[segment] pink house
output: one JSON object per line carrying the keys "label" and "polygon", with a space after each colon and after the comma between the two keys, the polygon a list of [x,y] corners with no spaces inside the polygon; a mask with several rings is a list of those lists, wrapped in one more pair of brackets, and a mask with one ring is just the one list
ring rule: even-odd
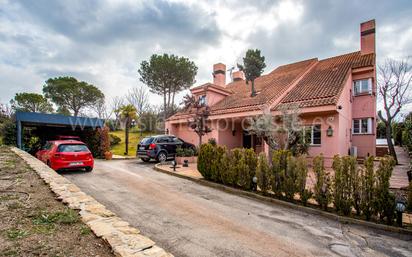
{"label": "pink house", "polygon": [[[211,107],[210,125],[213,131],[204,136],[204,142],[211,138],[215,138],[218,144],[225,145],[229,148],[242,147],[253,148],[258,152],[264,151],[268,152],[269,148],[261,139],[247,134],[244,130],[246,118],[262,114],[264,108],[269,108],[273,115],[280,114],[279,109],[282,105],[293,103],[300,107],[301,118],[311,131],[309,155],[313,156],[322,153],[328,165],[335,154],[346,155],[351,153],[361,157],[375,154],[376,128],[376,88],[375,21],[371,20],[360,24],[360,51],[345,54],[321,60],[314,58],[280,66],[255,80],[256,96],[251,98],[251,86],[246,84],[243,73],[239,71],[233,73],[231,81],[227,84],[226,71],[226,66],[220,63],[213,65],[213,83],[208,83],[192,88],[191,93],[196,97],[200,97]],[[166,128],[169,134],[173,134],[191,143],[198,144],[198,137],[187,125],[188,115],[184,113],[179,113],[166,120]]]}

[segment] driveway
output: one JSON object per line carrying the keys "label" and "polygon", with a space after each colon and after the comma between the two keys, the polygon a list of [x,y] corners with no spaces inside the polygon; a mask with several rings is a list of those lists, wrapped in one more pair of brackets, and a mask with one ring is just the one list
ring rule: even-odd
{"label": "driveway", "polygon": [[206,256],[242,256],[365,256],[412,256],[412,237],[403,236],[377,231],[354,225],[345,225],[329,219],[280,206],[230,194],[200,185],[190,181],[154,171],[153,164],[145,164],[137,160],[114,161],[106,161],[96,160],[94,172],[88,173],[65,173],[64,176],[76,184],[85,192],[91,195],[126,221],[140,229],[141,233],[149,237],[166,250],[177,256],[199,257]]}

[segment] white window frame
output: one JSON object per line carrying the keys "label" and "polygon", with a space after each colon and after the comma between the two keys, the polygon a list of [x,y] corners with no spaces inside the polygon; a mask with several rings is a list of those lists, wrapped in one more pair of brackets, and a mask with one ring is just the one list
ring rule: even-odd
{"label": "white window frame", "polygon": [[[371,118],[359,118],[357,119],[353,119],[352,124],[352,134],[355,135],[362,135],[373,134],[373,119]],[[367,125],[367,131],[362,131],[362,124],[366,119]],[[358,132],[355,132],[355,121],[358,121],[358,125],[357,126]]]}
{"label": "white window frame", "polygon": [[[321,124],[316,124],[314,125],[307,126],[305,127],[304,138],[306,135],[306,130],[309,129],[310,129],[310,140],[309,145],[312,146],[321,146],[322,142],[322,135]],[[320,138],[320,143],[316,143],[315,145],[314,140],[314,130],[315,126],[319,126]]]}
{"label": "white window frame", "polygon": [[[352,91],[354,96],[362,95],[367,94],[372,94],[372,78],[367,78],[369,79],[364,79],[354,80],[353,83],[353,87]],[[362,88],[362,83],[363,81],[367,81],[367,88]]]}

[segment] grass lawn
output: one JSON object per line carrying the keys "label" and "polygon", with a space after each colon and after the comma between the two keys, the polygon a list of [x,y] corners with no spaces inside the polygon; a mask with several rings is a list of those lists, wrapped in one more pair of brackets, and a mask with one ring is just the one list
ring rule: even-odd
{"label": "grass lawn", "polygon": [[[128,156],[135,156],[136,154],[136,148],[139,141],[144,137],[151,134],[147,133],[143,133],[143,136],[140,136],[140,132],[135,131],[131,130],[129,134],[129,152]],[[112,147],[111,150],[113,154],[118,155],[124,156],[125,148],[125,132],[123,131],[115,131],[108,133],[114,135],[115,135],[121,138],[121,142],[118,144]]]}

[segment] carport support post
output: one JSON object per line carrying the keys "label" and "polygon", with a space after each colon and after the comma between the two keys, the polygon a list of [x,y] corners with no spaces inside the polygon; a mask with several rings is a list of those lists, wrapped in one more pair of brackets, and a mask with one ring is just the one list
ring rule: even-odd
{"label": "carport support post", "polygon": [[18,148],[22,149],[22,128],[21,121],[17,121],[17,144]]}

